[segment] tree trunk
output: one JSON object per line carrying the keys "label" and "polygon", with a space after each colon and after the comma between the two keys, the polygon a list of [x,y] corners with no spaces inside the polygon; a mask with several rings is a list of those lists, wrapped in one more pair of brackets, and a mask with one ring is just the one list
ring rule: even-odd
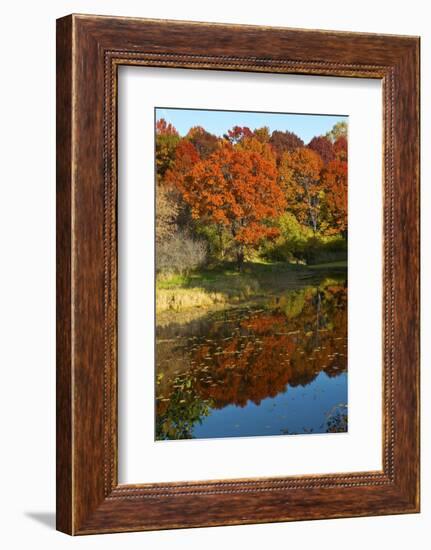
{"label": "tree trunk", "polygon": [[[237,268],[239,272],[242,272],[244,260],[244,245],[241,243],[237,241],[237,249],[236,253],[237,263]],[[234,223],[231,230],[234,240],[237,234],[237,228]]]}
{"label": "tree trunk", "polygon": [[243,268],[244,258],[244,253],[242,245],[237,251],[237,267],[239,272],[242,272]]}
{"label": "tree trunk", "polygon": [[220,226],[219,225],[217,230],[219,239],[220,255],[221,259],[224,260],[225,253],[224,246],[223,236],[223,232]]}

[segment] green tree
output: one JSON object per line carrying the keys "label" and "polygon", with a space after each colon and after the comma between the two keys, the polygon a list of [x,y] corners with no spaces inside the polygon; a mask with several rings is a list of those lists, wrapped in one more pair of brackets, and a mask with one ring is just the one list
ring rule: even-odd
{"label": "green tree", "polygon": [[156,121],[156,135],[155,139],[156,145],[156,179],[158,183],[163,179],[166,172],[172,165],[174,161],[175,153],[176,148],[180,140],[180,136],[171,123],[167,124],[163,118]]}
{"label": "green tree", "polygon": [[347,128],[347,123],[348,122],[342,121],[336,123],[333,127],[326,135],[326,136],[333,144],[338,138],[342,137],[347,138],[348,126]]}

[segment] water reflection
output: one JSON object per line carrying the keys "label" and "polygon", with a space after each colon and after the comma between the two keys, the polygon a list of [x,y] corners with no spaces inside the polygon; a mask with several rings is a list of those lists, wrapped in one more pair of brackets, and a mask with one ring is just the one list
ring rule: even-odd
{"label": "water reflection", "polygon": [[156,439],[174,439],[324,432],[347,431],[347,289],[344,283],[327,280],[322,285],[284,293],[273,298],[268,302],[212,313],[186,324],[171,324],[165,327],[157,327],[156,380]]}

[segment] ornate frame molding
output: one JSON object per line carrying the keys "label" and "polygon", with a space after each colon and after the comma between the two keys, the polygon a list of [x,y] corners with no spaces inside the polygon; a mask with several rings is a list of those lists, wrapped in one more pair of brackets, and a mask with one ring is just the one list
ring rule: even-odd
{"label": "ornate frame molding", "polygon": [[[72,534],[162,528],[408,512],[418,511],[418,324],[419,320],[418,219],[418,69],[418,38],[315,31],[82,16],[71,16],[58,20],[58,174],[58,305],[58,529]],[[384,194],[383,339],[383,471],[340,474],[134,485],[119,485],[117,474],[117,243],[116,222],[117,168],[117,70],[119,65],[128,65],[314,75],[381,79],[383,83],[384,123]],[[201,37],[230,37],[229,46],[210,55],[199,53],[212,50],[197,46]],[[252,43],[264,34],[277,52],[277,58],[266,55],[268,46],[258,48]],[[400,304],[406,309],[407,326],[398,313]],[[411,136],[408,147],[400,141],[400,134]],[[344,61],[337,49],[342,42],[346,51]],[[376,55],[375,45],[385,44],[385,51]],[[183,39],[182,47],[175,45],[180,32]],[[186,39],[192,25],[194,39]],[[258,509],[265,499],[266,513]],[[408,224],[409,237],[401,230]],[[412,393],[405,396],[405,383]]]}

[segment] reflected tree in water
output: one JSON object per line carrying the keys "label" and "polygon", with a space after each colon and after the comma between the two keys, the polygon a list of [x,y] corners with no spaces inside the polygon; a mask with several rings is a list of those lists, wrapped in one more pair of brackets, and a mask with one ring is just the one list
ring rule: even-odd
{"label": "reflected tree in water", "polygon": [[[158,372],[157,395],[157,439],[180,439],[192,437],[193,427],[214,409],[221,409],[229,405],[244,407],[250,402],[258,405],[265,399],[286,391],[288,387],[307,386],[323,371],[331,378],[347,371],[347,287],[331,280],[317,287],[288,292],[275,298],[263,307],[238,308],[211,315],[197,326],[197,333],[184,337],[184,326],[178,336],[172,326],[162,330],[158,340],[157,363]],[[328,420],[328,431],[347,431],[347,408]],[[174,363],[178,369],[171,373],[168,367]]]}

